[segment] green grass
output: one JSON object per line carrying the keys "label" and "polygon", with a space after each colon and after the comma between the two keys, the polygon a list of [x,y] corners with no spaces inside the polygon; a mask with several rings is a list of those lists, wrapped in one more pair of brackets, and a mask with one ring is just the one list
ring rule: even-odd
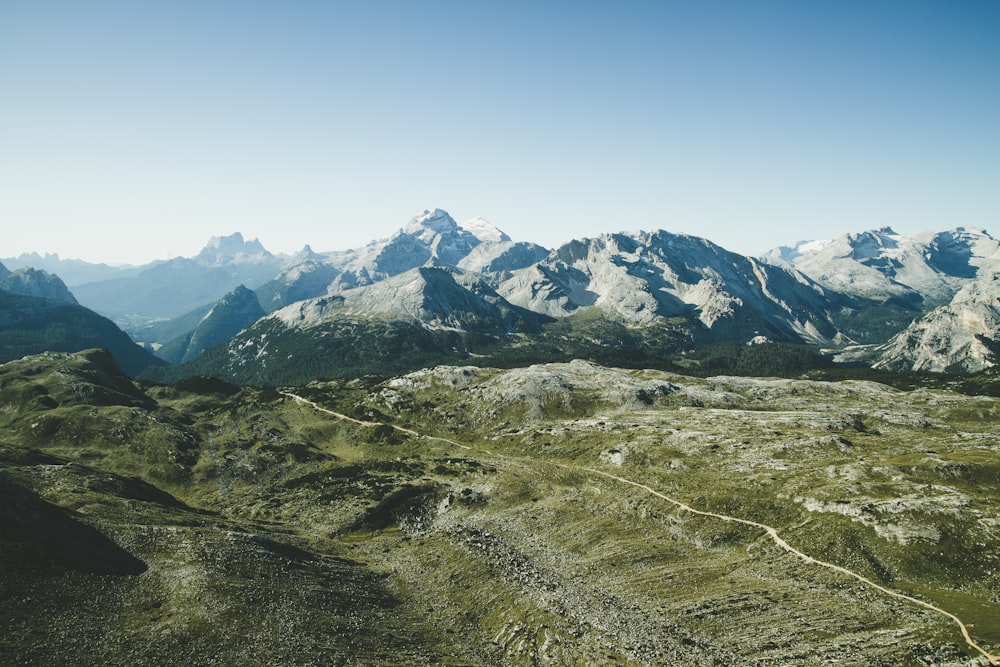
{"label": "green grass", "polygon": [[[370,378],[314,383],[297,391],[333,410],[459,441],[471,450],[381,427],[351,425],[268,390],[195,379],[173,386],[124,383],[78,360],[53,358],[0,367],[0,462],[0,475],[100,531],[149,567],[141,577],[96,577],[59,566],[41,578],[9,548],[0,550],[0,591],[10,603],[0,614],[9,630],[0,641],[4,655],[27,659],[42,636],[50,638],[38,660],[71,663],[83,654],[105,662],[179,662],[211,657],[223,661],[491,664],[571,663],[603,658],[621,664],[845,663],[860,664],[958,660],[969,653],[951,623],[782,552],[761,530],[694,515],[637,488],[583,470],[594,467],[638,482],[694,507],[772,525],[795,547],[895,588],[927,597],[972,623],[976,639],[996,645],[1000,568],[998,459],[995,430],[996,401],[925,388],[906,393],[868,382],[837,383],[689,377],[653,370],[626,372],[575,363],[521,374],[492,369],[430,371],[403,383]],[[638,394],[651,383],[671,383],[671,392]],[[623,454],[621,467],[601,459],[611,449]],[[497,397],[514,388],[527,393],[503,403]],[[896,647],[884,640],[896,630],[906,639]],[[544,379],[545,397],[528,404]]]}

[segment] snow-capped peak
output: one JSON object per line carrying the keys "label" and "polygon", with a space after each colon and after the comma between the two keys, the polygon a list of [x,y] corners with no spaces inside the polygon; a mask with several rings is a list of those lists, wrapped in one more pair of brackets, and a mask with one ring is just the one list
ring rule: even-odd
{"label": "snow-capped peak", "polygon": [[482,217],[477,217],[460,223],[460,226],[472,234],[481,241],[486,242],[508,242],[512,239],[497,227],[493,225]]}
{"label": "snow-capped peak", "polygon": [[426,210],[421,214],[416,216],[409,221],[404,228],[404,232],[415,235],[419,235],[424,230],[430,230],[436,233],[441,234],[451,231],[458,227],[457,223],[454,220],[446,211],[437,208],[432,211]]}
{"label": "snow-capped peak", "polygon": [[760,257],[761,261],[777,266],[788,268],[793,268],[798,260],[817,254],[829,246],[835,241],[825,239],[823,240],[811,240],[799,241],[790,245],[780,246],[769,251]]}
{"label": "snow-capped peak", "polygon": [[822,250],[834,242],[832,239],[821,239],[801,242],[795,246],[800,256],[801,255],[805,255],[814,254]]}

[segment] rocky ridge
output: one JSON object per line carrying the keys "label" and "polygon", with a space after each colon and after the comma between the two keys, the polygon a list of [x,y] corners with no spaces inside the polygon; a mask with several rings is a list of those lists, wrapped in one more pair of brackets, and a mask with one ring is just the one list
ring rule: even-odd
{"label": "rocky ridge", "polygon": [[383,317],[417,322],[431,329],[456,329],[464,331],[480,331],[502,334],[517,331],[538,331],[540,319],[536,314],[509,304],[488,285],[473,274],[464,274],[440,268],[416,268],[372,284],[346,290],[330,296],[298,302],[273,313],[270,317],[292,327],[307,329],[321,325],[326,320],[336,317],[360,318]]}
{"label": "rocky ridge", "polygon": [[32,268],[22,268],[12,272],[5,269],[0,274],[0,289],[13,293],[18,294],[49,299],[56,301],[76,304],[77,300],[62,280],[57,276],[46,271]]}
{"label": "rocky ridge", "polygon": [[203,349],[224,343],[261,318],[265,316],[265,312],[261,306],[255,293],[241,284],[211,307],[199,320],[196,326],[191,330],[164,345],[156,351],[158,356],[171,363],[181,363],[194,359]]}
{"label": "rocky ridge", "polygon": [[661,231],[652,233],[614,234],[567,243],[533,266],[516,272],[499,284],[498,292],[513,303],[551,316],[562,317],[582,309],[595,308],[615,319],[634,324],[650,324],[654,319],[692,313],[718,339],[748,339],[761,335],[775,339],[829,343],[839,337],[827,311],[836,305],[837,297],[803,276],[727,251],[704,239]]}
{"label": "rocky ridge", "polygon": [[[335,264],[340,271],[330,291],[337,291],[374,283],[416,268],[436,266],[454,267],[483,241],[472,232],[462,227],[446,212],[440,209],[434,209],[412,218],[403,228],[387,239],[372,242],[363,248],[348,252],[337,258]],[[486,236],[507,236],[497,231]]]}
{"label": "rocky ridge", "polygon": [[832,241],[805,242],[793,247],[778,248],[765,255],[764,260],[794,268],[831,290],[854,296],[883,301],[893,298],[931,307],[948,302],[968,280],[1000,271],[1000,243],[984,230],[959,227],[945,232],[929,232],[907,236],[886,228],[845,235]]}
{"label": "rocky ridge", "polygon": [[[830,242],[805,242],[767,254],[772,264],[727,251],[705,239],[665,231],[609,234],[569,242],[551,252],[537,245],[517,242],[481,217],[460,224],[440,208],[418,214],[392,236],[353,250],[317,253],[308,246],[292,258],[272,255],[257,240],[247,241],[239,234],[213,238],[194,259],[177,258],[134,270],[130,277],[80,285],[78,294],[83,304],[109,314],[136,338],[157,348],[192,332],[197,322],[181,333],[174,328],[242,283],[257,290],[261,305],[267,313],[313,298],[356,320],[398,318],[433,328],[496,333],[533,333],[546,317],[564,320],[568,330],[578,322],[605,319],[609,325],[564,335],[613,347],[632,335],[622,336],[620,328],[681,327],[692,343],[769,340],[839,349],[851,343],[881,345],[930,308],[948,303],[965,284],[1000,268],[1000,243],[981,230],[958,228],[945,232],[903,236],[888,228],[847,235]],[[418,270],[447,270],[461,290],[439,281],[440,295],[429,296],[427,274],[413,280]],[[868,360],[872,347],[856,347],[836,358]],[[317,304],[302,303],[300,311],[316,311]],[[971,344],[979,360],[987,347]],[[893,341],[895,350],[903,340],[917,341],[913,335]],[[987,340],[996,338],[996,332],[980,331]],[[619,327],[616,335],[601,335]]]}
{"label": "rocky ridge", "polygon": [[151,366],[164,365],[162,361],[138,346],[110,320],[78,304],[0,290],[0,361],[7,361],[48,351],[71,352],[98,347],[108,349],[122,370],[132,376]]}
{"label": "rocky ridge", "polygon": [[873,367],[899,371],[907,370],[938,372],[975,372],[996,366],[1000,361],[1000,273],[981,277],[968,283],[957,292],[951,302],[936,308],[916,320],[881,348]]}

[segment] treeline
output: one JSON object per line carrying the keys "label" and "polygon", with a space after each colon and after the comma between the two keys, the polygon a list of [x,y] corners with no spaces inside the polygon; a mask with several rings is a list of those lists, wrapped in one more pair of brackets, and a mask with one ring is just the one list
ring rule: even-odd
{"label": "treeline", "polygon": [[289,329],[277,321],[255,330],[253,343],[229,343],[207,349],[193,361],[175,366],[147,369],[142,378],[162,382],[173,382],[195,376],[207,376],[242,385],[263,386],[302,385],[314,380],[393,376],[436,365],[468,365],[503,368],[584,359],[606,366],[655,369],[696,376],[733,375],[764,377],[807,377],[826,380],[855,379],[873,380],[903,389],[923,387],[950,389],[966,393],[1000,395],[1000,381],[996,373],[964,374],[931,374],[897,373],[861,368],[842,368],[809,346],[777,342],[751,344],[735,341],[709,343],[697,320],[680,317],[643,327],[631,326],[587,314],[565,318],[546,324],[540,333],[499,335],[427,328],[417,321],[339,320],[325,323],[321,329]]}
{"label": "treeline", "polygon": [[110,320],[78,304],[52,300],[46,298],[22,295],[0,290],[0,363],[47,351],[72,352],[101,347],[110,351],[119,367],[127,374],[134,376],[146,367],[165,363],[138,346]]}
{"label": "treeline", "polygon": [[192,376],[210,376],[240,384],[261,386],[298,385],[317,379],[336,379],[375,375],[387,377],[441,364],[506,368],[583,359],[607,366],[654,369],[700,375],[721,374],[793,376],[812,369],[832,367],[830,361],[806,347],[777,343],[753,345],[735,342],[698,345],[703,334],[696,323],[682,317],[642,328],[588,316],[564,319],[546,326],[541,333],[500,335],[444,330],[429,330],[417,322],[358,320],[327,323],[321,331],[291,330],[276,322],[255,332],[255,343],[240,349],[231,343],[208,349],[191,362],[166,368],[151,369],[143,378],[163,382],[173,382]]}
{"label": "treeline", "polygon": [[917,389],[931,389],[948,390],[969,395],[1000,396],[1000,368],[993,368],[971,374],[961,373],[900,372],[863,368],[849,368],[836,367],[828,369],[818,370],[805,374],[805,378],[826,381],[836,381],[853,380],[877,382],[905,391],[911,391]]}
{"label": "treeline", "polygon": [[880,302],[871,300],[859,299],[858,307],[831,313],[832,319],[838,330],[858,343],[882,343],[904,329],[916,318],[925,312],[925,308],[918,302],[896,299]]}
{"label": "treeline", "polygon": [[721,342],[700,347],[686,354],[685,372],[698,375],[728,374],[746,376],[765,376],[794,377],[811,370],[835,368],[835,363],[807,346],[776,342],[749,344],[737,342]]}
{"label": "treeline", "polygon": [[405,373],[423,367],[455,362],[456,358],[463,357],[461,336],[458,332],[434,331],[406,322],[340,322],[336,328],[326,330],[319,336],[303,335],[296,329],[287,329],[278,322],[268,329],[259,331],[261,341],[247,350],[231,349],[229,343],[209,348],[192,361],[167,368],[152,369],[144,375],[144,379],[162,382],[173,382],[193,376],[210,376],[243,385],[268,386],[297,385],[318,379],[332,379],[370,375],[388,376]]}

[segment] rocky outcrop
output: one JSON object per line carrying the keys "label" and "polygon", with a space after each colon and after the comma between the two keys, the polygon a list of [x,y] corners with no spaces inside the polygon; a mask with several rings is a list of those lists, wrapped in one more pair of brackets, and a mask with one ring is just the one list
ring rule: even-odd
{"label": "rocky outcrop", "polygon": [[664,317],[694,316],[718,339],[749,339],[759,335],[784,341],[830,342],[838,337],[827,313],[837,298],[800,274],[774,267],[726,250],[704,239],[661,231],[652,233],[614,234],[568,242],[534,265],[516,272],[499,284],[498,292],[513,303],[547,315],[560,317],[594,307],[611,319],[644,326]]}
{"label": "rocky outcrop", "polygon": [[8,271],[5,275],[0,275],[0,289],[17,294],[50,299],[56,301],[76,304],[77,301],[64,282],[57,276],[46,271],[32,268],[22,268],[12,273]]}
{"label": "rocky outcrop", "polygon": [[948,302],[968,280],[1000,270],[1000,243],[983,230],[960,227],[939,233],[929,232],[907,236],[886,227],[855,234],[848,234],[831,241],[814,241],[776,249],[766,254],[764,259],[777,265],[795,268],[829,289],[862,298],[884,301],[891,299],[931,307]]}
{"label": "rocky outcrop", "polygon": [[227,236],[218,236],[210,238],[209,242],[194,259],[199,263],[205,265],[225,265],[235,263],[249,263],[270,262],[275,257],[256,239],[247,242],[240,232]]}
{"label": "rocky outcrop", "polygon": [[345,253],[339,260],[341,272],[330,291],[338,291],[374,283],[416,268],[434,266],[457,267],[458,263],[483,241],[472,232],[462,227],[446,212],[440,209],[434,209],[412,218],[403,228],[387,239],[372,242],[363,248]]}
{"label": "rocky outcrop", "polygon": [[314,252],[307,244],[275,278],[255,290],[262,306],[266,311],[271,312],[294,302],[324,295],[340,272],[326,257]]}
{"label": "rocky outcrop", "polygon": [[1000,274],[994,274],[967,284],[957,293],[950,303],[936,308],[914,322],[888,342],[874,366],[895,371],[979,371],[996,365],[1000,348]]}
{"label": "rocky outcrop", "polygon": [[331,318],[393,319],[419,322],[428,328],[495,333],[509,333],[515,331],[539,331],[541,318],[536,314],[510,304],[478,277],[440,268],[417,268],[372,284],[347,290],[331,296],[299,302],[275,312],[272,317],[290,327],[305,329],[316,327]]}
{"label": "rocky outcrop", "polygon": [[225,342],[242,330],[265,315],[256,294],[244,286],[240,285],[214,305],[201,319],[193,330],[170,342],[157,351],[158,356],[172,363],[181,363],[192,359],[205,349]]}

